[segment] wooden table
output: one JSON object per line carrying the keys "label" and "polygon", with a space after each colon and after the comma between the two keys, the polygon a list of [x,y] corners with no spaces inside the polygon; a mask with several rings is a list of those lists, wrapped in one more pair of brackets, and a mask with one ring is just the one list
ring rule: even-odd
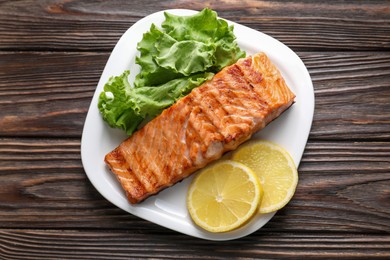
{"label": "wooden table", "polygon": [[[390,1],[338,1],[331,3],[324,1],[197,1],[191,0],[169,1],[101,1],[63,0],[29,1],[0,1],[0,259],[119,259],[144,258],[178,258],[223,259],[227,257],[260,258],[390,258]],[[260,230],[244,238],[226,242],[211,242],[190,237],[142,220],[119,209],[103,198],[86,177],[80,158],[80,138],[87,111],[101,73],[112,49],[121,35],[140,18],[157,11],[172,8],[187,8],[199,10],[206,6],[217,10],[220,16],[261,31],[278,39],[293,49],[303,59],[312,77],[316,99],[314,122],[303,158],[299,168],[300,180],[294,199]]]}

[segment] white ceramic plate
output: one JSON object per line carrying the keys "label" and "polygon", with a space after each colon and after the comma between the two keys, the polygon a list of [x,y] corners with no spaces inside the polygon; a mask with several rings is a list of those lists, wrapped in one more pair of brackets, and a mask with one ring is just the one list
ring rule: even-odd
{"label": "white ceramic plate", "polygon": [[[185,202],[187,190],[191,177],[167,189],[137,205],[131,205],[127,200],[125,194],[117,180],[105,165],[104,156],[122,142],[127,137],[123,131],[110,128],[103,120],[97,107],[99,95],[110,76],[119,75],[128,68],[131,72],[130,81],[134,80],[135,75],[139,73],[139,66],[135,64],[135,58],[138,53],[136,49],[137,43],[141,40],[144,33],[149,30],[152,23],[159,25],[164,21],[163,11],[150,15],[140,20],[125,32],[116,45],[105,67],[97,87],[90,106],[82,134],[81,151],[83,166],[88,177],[97,190],[108,200],[120,208],[132,214],[144,219],[179,232],[204,239],[215,240],[230,240],[245,236],[259,229],[269,221],[275,213],[257,215],[246,225],[236,230],[225,233],[210,233],[194,225],[187,211]],[[301,60],[292,50],[272,37],[244,26],[228,21],[228,23],[234,25],[234,30],[239,46],[250,55],[261,51],[265,52],[281,71],[288,85],[296,95],[296,103],[287,111],[252,138],[266,139],[281,145],[289,151],[298,166],[310,131],[314,109],[314,94],[311,79],[305,66]],[[192,15],[197,11],[178,9],[165,11],[178,15]]]}

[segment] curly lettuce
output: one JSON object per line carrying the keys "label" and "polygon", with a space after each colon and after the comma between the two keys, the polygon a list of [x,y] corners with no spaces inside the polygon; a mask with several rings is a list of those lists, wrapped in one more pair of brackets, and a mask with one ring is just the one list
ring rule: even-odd
{"label": "curly lettuce", "polygon": [[134,83],[136,87],[147,85],[152,86],[162,84],[169,80],[185,76],[204,71],[216,73],[224,67],[233,64],[240,58],[245,57],[245,52],[241,50],[235,41],[236,38],[233,32],[234,27],[229,25],[225,20],[218,19],[216,12],[206,8],[194,15],[190,16],[181,16],[165,13],[165,20],[159,29],[156,25],[152,24],[150,31],[144,34],[143,38],[138,44],[137,48],[140,52],[140,56],[136,58],[136,63],[141,66],[141,72],[137,75]]}
{"label": "curly lettuce", "polygon": [[122,75],[110,78],[99,97],[98,107],[105,121],[112,127],[123,129],[130,136],[146,118],[152,118],[158,115],[166,108],[170,106],[180,98],[188,94],[194,88],[200,85],[207,80],[211,79],[214,74],[226,66],[233,64],[240,58],[245,57],[245,53],[239,47],[235,41],[236,37],[233,32],[233,26],[229,26],[227,22],[217,18],[217,13],[209,9],[205,9],[193,16],[181,16],[165,13],[165,19],[160,28],[152,24],[149,31],[144,34],[142,40],[138,43],[137,48],[140,54],[136,58],[136,62],[140,67],[140,73],[135,77],[134,86],[131,86],[128,80],[129,71],[125,71]]}

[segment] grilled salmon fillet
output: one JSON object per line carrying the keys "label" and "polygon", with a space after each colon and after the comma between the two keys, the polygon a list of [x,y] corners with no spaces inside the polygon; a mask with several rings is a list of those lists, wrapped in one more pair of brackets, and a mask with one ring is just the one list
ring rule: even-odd
{"label": "grilled salmon fillet", "polygon": [[209,163],[221,157],[225,152],[236,149],[239,145],[250,138],[254,133],[263,128],[271,121],[276,118],[294,102],[295,96],[287,86],[281,74],[264,53],[259,53],[252,56],[238,60],[236,64],[226,67],[218,73],[209,81],[196,88],[189,94],[179,100],[122,143],[105,157],[105,162],[116,176],[126,193],[128,199],[131,203],[135,204],[183,179]]}

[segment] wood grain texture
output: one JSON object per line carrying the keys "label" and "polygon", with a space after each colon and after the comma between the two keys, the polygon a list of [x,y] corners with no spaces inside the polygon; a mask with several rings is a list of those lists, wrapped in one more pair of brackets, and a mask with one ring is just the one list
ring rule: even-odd
{"label": "wood grain texture", "polygon": [[0,1],[0,50],[103,50],[110,51],[123,33],[138,20],[152,13],[166,9],[179,8],[200,10],[205,7],[209,7],[217,11],[221,17],[237,22],[270,35],[280,40],[295,50],[390,50],[390,9],[387,1],[360,1],[358,6],[355,1],[334,1],[330,2],[294,1],[216,0],[202,1],[183,0],[177,1],[160,1],[155,0],[135,1],[118,0],[114,1],[50,0],[43,0],[37,1],[26,0],[22,1]]}
{"label": "wood grain texture", "polygon": [[323,53],[299,53],[304,62],[307,67],[312,78],[315,92],[315,113],[310,138],[319,139],[343,139],[347,140],[356,139],[374,139],[389,140],[390,136],[390,52],[378,53],[365,52],[357,53],[343,52]]}
{"label": "wood grain texture", "polygon": [[[0,259],[194,259],[223,259],[227,257],[243,259],[282,258],[351,259],[390,259],[390,1],[321,1],[297,0],[281,1],[231,0],[208,0],[204,1],[182,0],[107,1],[97,0],[38,0],[0,1]],[[302,58],[312,77],[316,98],[314,121],[307,146],[299,168],[299,185],[291,202],[260,230],[242,239],[226,242],[215,242],[196,239],[159,226],[122,211],[103,198],[89,181],[83,169],[80,156],[80,138],[87,111],[102,71],[111,51],[122,34],[139,19],[157,11],[173,8],[199,9],[209,7],[217,11],[220,16],[273,36],[293,49]]]}
{"label": "wood grain texture", "polygon": [[[86,114],[94,92],[105,64],[110,53],[84,52],[80,53],[54,52],[1,52],[0,57],[0,136],[27,136],[80,137]],[[314,120],[310,139],[361,139],[388,140],[390,136],[390,52],[298,52],[307,66],[313,81],[316,99],[316,104]]]}
{"label": "wood grain texture", "polygon": [[[0,228],[92,228],[121,229],[133,232],[146,229],[165,231],[165,229],[126,213],[112,205],[107,201],[92,187],[83,170],[80,159],[79,139],[53,139],[7,138],[0,140]],[[300,179],[297,191],[289,205],[278,213],[264,228],[268,232],[309,232],[390,233],[390,153],[390,142],[309,142],[299,168]]]}
{"label": "wood grain texture", "polygon": [[0,135],[39,136],[80,136],[85,119],[92,97],[101,74],[109,55],[108,53],[49,53],[13,52],[0,54],[0,100]]}
{"label": "wood grain texture", "polygon": [[234,258],[257,259],[271,259],[299,258],[306,257],[320,259],[339,259],[343,258],[366,259],[388,259],[390,255],[390,236],[370,234],[365,235],[347,234],[306,234],[267,232],[259,231],[247,237],[238,240],[225,242],[215,242],[196,239],[173,232],[143,231],[137,233],[122,231],[109,231],[103,232],[99,231],[57,230],[14,230],[0,230],[0,242],[2,242],[0,256],[9,259],[146,259],[221,259]]}

